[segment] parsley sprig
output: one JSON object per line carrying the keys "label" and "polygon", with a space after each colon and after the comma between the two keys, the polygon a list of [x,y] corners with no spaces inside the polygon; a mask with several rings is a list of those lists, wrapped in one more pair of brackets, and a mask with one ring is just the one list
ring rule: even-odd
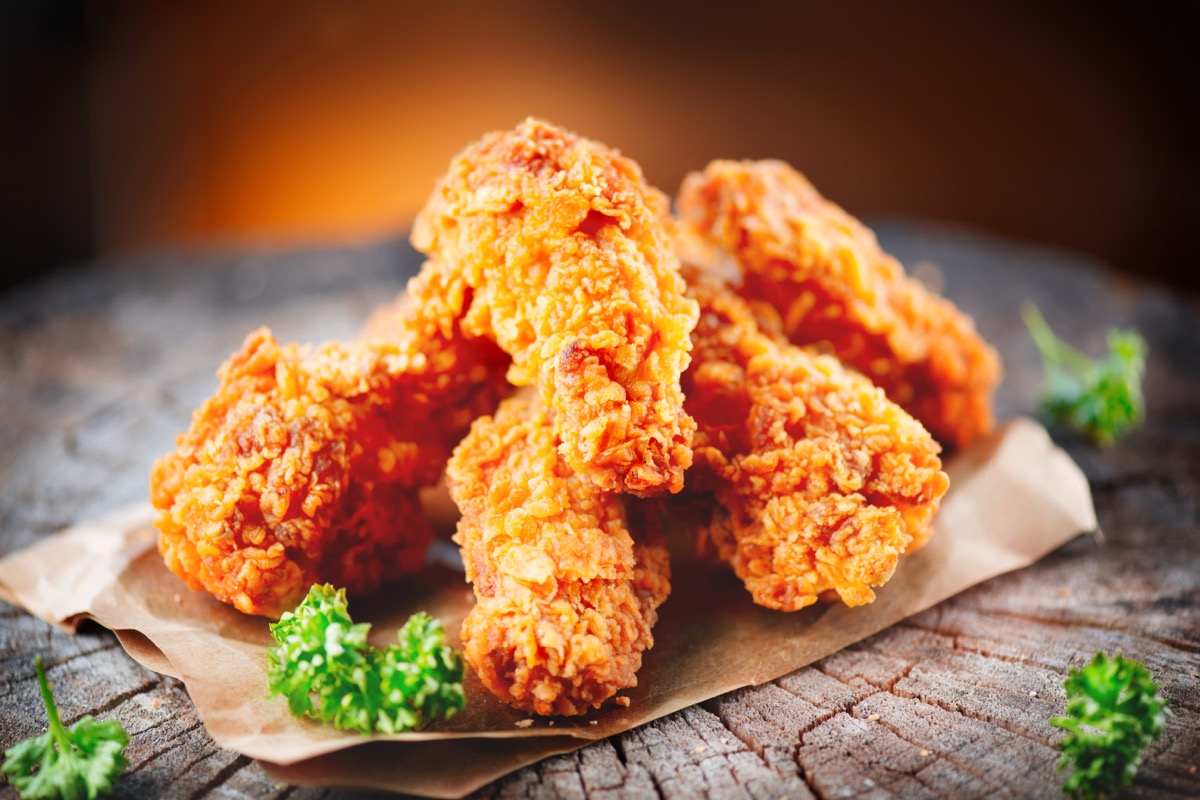
{"label": "parsley sprig", "polygon": [[46,733],[18,743],[5,752],[5,762],[1,768],[23,800],[50,800],[55,797],[69,800],[94,799],[111,792],[114,783],[124,769],[126,762],[122,753],[129,737],[116,719],[100,721],[89,715],[80,719],[68,729],[62,723],[45,672],[41,657],[37,656],[34,661],[39,686],[49,719],[49,728]]}
{"label": "parsley sprig", "polygon": [[349,615],[345,592],[328,585],[314,585],[305,600],[293,611],[285,613],[270,629],[278,645],[268,652],[270,693],[286,695],[293,716],[310,716],[346,731],[392,733],[419,728],[435,717],[449,717],[466,706],[462,685],[463,663],[460,655],[446,643],[443,625],[423,613],[414,614],[398,632],[398,643],[381,650],[366,642],[370,624],[355,624]]}
{"label": "parsley sprig", "polygon": [[1051,718],[1050,724],[1067,730],[1068,734],[1060,743],[1063,754],[1058,766],[1060,771],[1073,763],[1075,768],[1063,784],[1063,791],[1073,798],[1101,798],[1130,784],[1142,761],[1142,752],[1149,743],[1160,739],[1164,729],[1167,703],[1144,666],[1119,654],[1112,657],[1098,651],[1092,661],[1082,669],[1072,669],[1064,684],[1067,692],[1067,716]]}
{"label": "parsley sprig", "polygon": [[1073,427],[1101,446],[1108,446],[1141,423],[1145,414],[1142,383],[1148,347],[1143,338],[1134,330],[1111,329],[1108,334],[1109,353],[1102,359],[1092,360],[1056,336],[1035,306],[1026,303],[1021,310],[1022,317],[1043,358],[1046,380],[1043,408],[1055,423]]}

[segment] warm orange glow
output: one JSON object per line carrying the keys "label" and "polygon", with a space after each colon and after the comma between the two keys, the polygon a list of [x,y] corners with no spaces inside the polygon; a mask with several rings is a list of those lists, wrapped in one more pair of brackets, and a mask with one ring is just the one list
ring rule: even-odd
{"label": "warm orange glow", "polygon": [[[804,13],[752,22],[697,5],[686,19],[621,0],[603,6],[549,2],[446,4],[446,8],[378,0],[341,4],[308,0],[172,4],[127,0],[97,5],[91,91],[96,236],[100,249],[116,250],[181,241],[257,238],[279,241],[375,238],[403,231],[454,153],[487,130],[510,127],[527,115],[540,116],[620,148],[641,163],[650,181],[673,193],[684,173],[716,157],[780,157],[806,172],[823,192],[860,216],[885,211],[973,221],[1025,236],[1117,249],[1169,215],[1145,203],[1166,168],[1155,161],[1154,130],[1135,89],[1071,33],[1071,19],[1048,19],[1041,30],[942,5],[936,18],[914,28],[904,7],[838,10],[837,4],[803,5]],[[1046,135],[1058,131],[1086,131],[1086,136]],[[1021,55],[989,58],[987,50]]]}
{"label": "warm orange glow", "polygon": [[[676,103],[702,100],[700,86],[674,85],[649,64],[615,56],[602,43],[564,39],[549,9],[528,18],[485,4],[461,20],[449,13],[409,12],[392,3],[367,3],[344,9],[311,3],[270,3],[249,8],[219,4],[186,10],[147,6],[112,22],[111,36],[119,42],[97,66],[93,101],[99,158],[97,182],[105,199],[99,212],[101,245],[120,248],[161,240],[255,235],[281,239],[371,238],[404,229],[455,152],[488,130],[510,127],[527,115],[540,116],[618,144],[650,167],[666,153],[681,153],[665,136],[663,96]],[[669,179],[677,181],[685,168],[679,165]],[[681,108],[675,125],[687,128]]]}

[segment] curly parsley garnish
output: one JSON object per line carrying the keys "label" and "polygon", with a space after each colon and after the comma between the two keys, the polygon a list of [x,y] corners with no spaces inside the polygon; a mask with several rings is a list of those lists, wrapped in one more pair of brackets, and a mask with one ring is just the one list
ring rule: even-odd
{"label": "curly parsley garnish", "polygon": [[435,717],[449,717],[466,706],[462,683],[464,667],[460,655],[446,643],[443,625],[423,613],[414,614],[398,632],[398,643],[381,650],[367,643],[370,624],[354,624],[348,613],[345,591],[326,585],[314,585],[305,600],[293,611],[285,613],[270,629],[279,646],[268,652],[270,693],[286,695],[293,716],[310,716],[344,730],[389,733],[417,729]]}
{"label": "curly parsley garnish", "polygon": [[1145,414],[1142,383],[1148,347],[1137,331],[1113,329],[1108,332],[1109,352],[1105,358],[1093,361],[1060,339],[1053,333],[1036,307],[1026,303],[1021,310],[1022,317],[1043,358],[1046,380],[1043,408],[1055,423],[1072,427],[1102,446],[1108,446],[1140,424]]}
{"label": "curly parsley garnish", "polygon": [[1167,703],[1144,666],[1119,654],[1111,658],[1103,652],[1097,652],[1090,664],[1081,669],[1072,669],[1064,684],[1067,692],[1067,716],[1051,718],[1050,724],[1068,730],[1068,735],[1059,743],[1064,755],[1058,764],[1060,771],[1073,763],[1075,768],[1063,784],[1063,792],[1074,798],[1101,798],[1129,785],[1142,761],[1142,752],[1149,743],[1160,738],[1164,728]]}
{"label": "curly parsley garnish", "polygon": [[124,769],[126,762],[122,752],[128,741],[128,736],[117,720],[98,721],[89,715],[80,719],[69,728],[63,727],[40,657],[34,658],[37,678],[49,719],[49,729],[45,734],[18,743],[4,753],[6,760],[1,769],[23,800],[50,800],[54,798],[93,800],[112,791],[113,785]]}

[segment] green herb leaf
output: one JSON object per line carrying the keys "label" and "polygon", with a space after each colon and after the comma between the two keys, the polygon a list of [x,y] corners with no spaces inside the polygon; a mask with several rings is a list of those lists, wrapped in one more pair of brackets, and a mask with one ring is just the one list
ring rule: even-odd
{"label": "green herb leaf", "polygon": [[1082,669],[1072,669],[1064,684],[1067,692],[1067,716],[1051,718],[1050,724],[1067,730],[1068,734],[1059,744],[1063,754],[1058,766],[1061,771],[1073,763],[1075,768],[1063,784],[1063,792],[1074,798],[1101,798],[1129,785],[1142,761],[1142,752],[1149,743],[1159,739],[1164,729],[1167,703],[1144,666],[1119,654],[1112,657],[1098,651],[1092,661]]}
{"label": "green herb leaf", "polygon": [[462,683],[464,669],[461,656],[446,643],[443,625],[422,612],[412,616],[398,633],[398,643],[382,650],[367,644],[368,624],[354,624],[349,614],[345,592],[328,585],[315,585],[302,603],[270,627],[278,646],[267,653],[270,693],[286,695],[293,716],[310,716],[344,730],[390,733],[419,728],[435,717],[449,717],[466,706]]}
{"label": "green herb leaf", "polygon": [[1021,311],[1025,323],[1042,356],[1047,382],[1042,406],[1055,423],[1074,428],[1102,446],[1110,445],[1141,423],[1145,415],[1142,383],[1148,347],[1137,331],[1112,329],[1108,334],[1109,353],[1104,359],[1092,360],[1057,337],[1051,330],[1035,306],[1026,303]]}
{"label": "green herb leaf", "polygon": [[49,728],[46,733],[19,743],[5,752],[5,762],[0,771],[7,775],[23,800],[48,800],[55,798],[92,800],[111,792],[115,781],[123,771],[126,763],[122,751],[128,743],[128,736],[117,720],[99,721],[90,716],[83,717],[68,729],[64,727],[59,716],[40,656],[34,658],[37,678],[49,719]]}

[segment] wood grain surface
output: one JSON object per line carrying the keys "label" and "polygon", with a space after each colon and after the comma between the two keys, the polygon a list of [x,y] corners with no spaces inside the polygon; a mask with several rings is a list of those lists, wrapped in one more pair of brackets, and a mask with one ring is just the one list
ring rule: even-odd
{"label": "wood grain surface", "polygon": [[[1066,435],[1056,435],[1090,479],[1104,536],[1081,536],[1032,567],[986,583],[849,649],[776,681],[718,698],[615,737],[519,771],[476,793],[479,798],[570,797],[617,798],[1060,797],[1055,730],[1046,721],[1064,706],[1063,678],[1097,650],[1118,651],[1144,662],[1163,686],[1173,711],[1163,740],[1152,746],[1128,797],[1200,797],[1200,307],[1194,298],[1116,278],[1090,259],[940,227],[900,222],[881,227],[880,240],[915,272],[971,312],[1004,357],[1007,376],[998,398],[1000,418],[1035,411],[1041,366],[1016,313],[1022,300],[1036,301],[1058,333],[1092,353],[1100,352],[1110,325],[1137,326],[1150,342],[1147,425],[1106,452]],[[153,255],[68,269],[0,298],[0,556],[64,527],[145,498],[150,464],[187,424],[191,412],[215,387],[214,369],[251,329],[266,323],[283,339],[313,341],[352,335],[371,308],[390,299],[420,262],[407,246],[394,242],[363,249]],[[110,632],[91,625],[72,637],[0,602],[0,749],[45,730],[31,658],[42,653],[67,723],[86,713],[119,719],[131,735],[128,770],[116,786],[117,797],[351,797],[353,793],[275,785],[257,763],[213,744],[181,684],[133,663]],[[0,797],[16,796],[5,782]]]}

